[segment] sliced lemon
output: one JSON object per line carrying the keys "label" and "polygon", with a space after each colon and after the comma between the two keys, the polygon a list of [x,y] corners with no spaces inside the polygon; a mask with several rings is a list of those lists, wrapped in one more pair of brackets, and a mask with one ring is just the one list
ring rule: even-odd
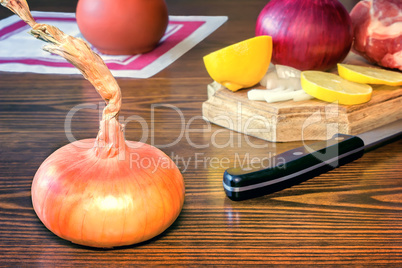
{"label": "sliced lemon", "polygon": [[233,91],[236,91],[240,89],[254,86],[260,81],[267,71],[271,61],[272,51],[272,38],[269,36],[257,36],[226,47],[211,53],[203,57],[204,63],[207,71],[213,80]]}
{"label": "sliced lemon", "polygon": [[337,102],[340,104],[350,105],[363,103],[368,101],[371,99],[372,91],[372,87],[366,84],[361,84],[346,80],[337,75],[336,74],[318,71],[303,71],[301,74],[301,84],[304,91],[310,95],[318,99],[329,102]]}
{"label": "sliced lemon", "polygon": [[338,72],[341,77],[350,81],[367,84],[382,84],[386,85],[395,86],[402,85],[402,73],[387,70],[378,68],[363,66],[354,65],[346,64],[338,64]]}

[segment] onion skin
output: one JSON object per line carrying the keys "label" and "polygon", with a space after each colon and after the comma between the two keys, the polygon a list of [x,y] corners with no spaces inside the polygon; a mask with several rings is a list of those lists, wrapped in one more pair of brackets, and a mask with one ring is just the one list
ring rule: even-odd
{"label": "onion skin", "polygon": [[125,140],[123,128],[117,119],[121,106],[121,89],[100,56],[92,51],[87,43],[81,39],[67,35],[54,26],[36,23],[30,13],[26,0],[0,0],[1,4],[13,11],[32,27],[31,34],[35,37],[48,43],[43,49],[63,57],[79,69],[85,78],[92,83],[97,91],[107,104],[103,111],[98,134],[96,139],[77,141],[64,146],[53,153],[42,163],[34,177],[31,189],[33,207],[39,218],[48,229],[60,237],[85,246],[107,248],[135,244],[149,239],[161,233],[173,223],[181,211],[184,201],[184,183],[182,175],[173,161],[157,148],[142,143]]}
{"label": "onion skin", "polygon": [[273,46],[272,63],[290,66],[300,70],[318,70],[325,71],[330,69],[343,60],[349,52],[353,41],[353,30],[350,17],[347,11],[339,1],[335,0],[272,0],[263,8],[258,17],[256,25],[256,35],[270,35],[273,39]]}
{"label": "onion skin", "polygon": [[[69,144],[57,150],[44,161],[38,170],[34,178],[31,191],[34,210],[46,227],[58,236],[77,244],[94,247],[108,248],[134,244],[145,241],[158,235],[170,226],[178,216],[184,203],[184,185],[182,176],[173,161],[158,149],[149,145],[127,141],[126,145],[125,160],[119,160],[117,156],[110,158],[102,158],[95,156],[94,149],[80,148],[76,143],[94,144],[95,139],[89,139]],[[137,156],[160,164],[160,166],[150,165],[145,161],[128,165],[126,161],[136,160]],[[134,149],[129,147],[139,147]]]}

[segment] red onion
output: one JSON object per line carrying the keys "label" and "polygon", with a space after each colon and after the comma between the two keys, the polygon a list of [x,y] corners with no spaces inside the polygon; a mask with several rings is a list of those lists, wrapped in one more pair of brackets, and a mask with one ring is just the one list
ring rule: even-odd
{"label": "red onion", "polygon": [[350,50],[353,38],[353,30],[350,17],[347,11],[339,1],[335,0],[272,0],[262,10],[257,20],[256,27],[256,35],[270,35],[273,39],[273,48],[272,63],[290,66],[300,70],[328,70],[344,59]]}

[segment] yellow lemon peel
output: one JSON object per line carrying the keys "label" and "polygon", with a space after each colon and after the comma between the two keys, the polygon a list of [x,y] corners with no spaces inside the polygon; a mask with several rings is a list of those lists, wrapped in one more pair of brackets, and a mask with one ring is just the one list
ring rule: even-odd
{"label": "yellow lemon peel", "polygon": [[402,85],[402,73],[373,67],[345,64],[338,64],[338,72],[341,77],[347,80],[359,83],[370,84],[380,84],[393,86],[397,86]]}
{"label": "yellow lemon peel", "polygon": [[372,87],[366,84],[361,84],[346,80],[335,74],[319,71],[303,71],[301,74],[301,84],[304,91],[310,95],[318,99],[329,102],[337,102],[340,104],[351,105],[363,103],[368,101],[371,99],[372,91]]}
{"label": "yellow lemon peel", "polygon": [[226,47],[211,53],[203,57],[204,63],[207,71],[213,80],[233,91],[236,91],[240,89],[254,86],[260,81],[267,71],[271,61],[272,51],[272,38],[269,36],[257,36]]}

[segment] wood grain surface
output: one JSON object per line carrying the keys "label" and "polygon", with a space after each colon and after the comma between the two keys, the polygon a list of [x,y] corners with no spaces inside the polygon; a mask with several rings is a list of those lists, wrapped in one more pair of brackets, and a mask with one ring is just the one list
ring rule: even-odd
{"label": "wood grain surface", "polygon": [[[300,142],[272,143],[227,130],[204,121],[201,117],[201,105],[207,98],[206,84],[212,82],[203,65],[202,56],[217,49],[253,36],[256,17],[267,1],[263,0],[240,0],[204,1],[166,0],[171,15],[227,15],[230,19],[215,32],[159,74],[149,79],[118,79],[123,95],[122,120],[136,114],[148,125],[145,129],[139,122],[127,121],[126,136],[128,140],[141,140],[158,146],[175,160],[183,174],[186,186],[186,198],[182,212],[174,224],[162,234],[152,240],[136,245],[106,250],[78,246],[57,237],[45,228],[33,211],[30,193],[32,179],[39,166],[53,151],[69,142],[64,127],[66,116],[73,107],[87,102],[101,107],[102,101],[90,84],[79,75],[44,75],[0,72],[0,267],[82,267],[173,266],[250,266],[395,267],[402,267],[402,140],[397,141],[368,153],[356,161],[282,191],[250,200],[235,202],[226,198],[222,185],[222,174],[226,168],[244,163],[269,161],[268,157],[301,145]],[[76,139],[96,137],[100,112],[96,109],[84,109],[77,112],[72,119],[71,132]],[[31,10],[40,10],[74,12],[77,1],[31,0]],[[8,10],[0,8],[0,19],[11,15]],[[352,1],[344,1],[350,10]]]}

